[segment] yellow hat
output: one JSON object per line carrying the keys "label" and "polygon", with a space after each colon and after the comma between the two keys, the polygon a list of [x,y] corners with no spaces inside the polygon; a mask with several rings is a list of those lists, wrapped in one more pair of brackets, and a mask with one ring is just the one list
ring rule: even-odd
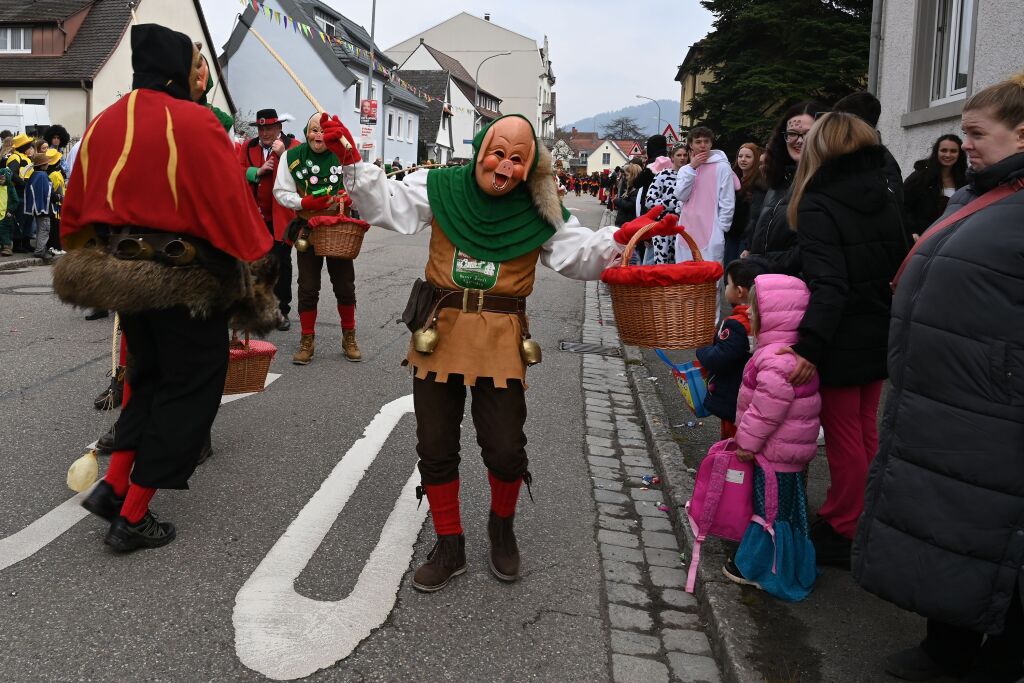
{"label": "yellow hat", "polygon": [[58,150],[51,147],[46,151],[46,157],[48,165],[52,165],[59,162],[62,158],[62,153]]}
{"label": "yellow hat", "polygon": [[24,133],[20,133],[13,138],[12,146],[15,150],[29,143],[33,142],[34,138]]}

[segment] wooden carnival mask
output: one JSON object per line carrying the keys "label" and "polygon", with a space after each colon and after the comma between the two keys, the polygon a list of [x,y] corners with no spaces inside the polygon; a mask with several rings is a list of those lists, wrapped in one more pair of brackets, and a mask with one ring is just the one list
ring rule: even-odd
{"label": "wooden carnival mask", "polygon": [[536,143],[531,125],[526,120],[516,116],[510,116],[497,121],[488,128],[480,146],[476,161],[474,173],[476,181],[481,190],[488,195],[498,197],[506,195],[522,182],[526,180],[533,165],[536,154]]}

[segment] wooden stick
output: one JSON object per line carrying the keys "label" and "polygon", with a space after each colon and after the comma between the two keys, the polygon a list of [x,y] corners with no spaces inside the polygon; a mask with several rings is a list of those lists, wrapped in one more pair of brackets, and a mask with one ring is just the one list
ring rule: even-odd
{"label": "wooden stick", "polygon": [[[247,25],[248,30],[267,50],[271,55],[281,66],[291,78],[302,93],[319,112],[326,112],[326,109],[320,104],[287,63],[278,54],[264,38],[251,26]],[[346,149],[351,149],[351,145],[344,137],[340,141]]]}

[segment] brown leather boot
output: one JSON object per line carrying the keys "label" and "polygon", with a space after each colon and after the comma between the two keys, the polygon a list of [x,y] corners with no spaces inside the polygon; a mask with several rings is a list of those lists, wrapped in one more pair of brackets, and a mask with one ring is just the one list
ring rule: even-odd
{"label": "brown leather boot", "polygon": [[417,569],[413,578],[413,587],[422,592],[435,592],[444,588],[452,578],[466,572],[465,539],[463,534],[438,536],[436,543],[428,555],[427,561]]}
{"label": "brown leather boot", "polygon": [[350,330],[343,330],[343,353],[347,360],[354,362],[358,362],[362,360],[362,356],[355,337],[355,329]]}
{"label": "brown leather boot", "polygon": [[302,334],[300,340],[299,350],[293,355],[293,364],[304,365],[309,364],[313,357],[315,350],[315,335],[311,334]]}
{"label": "brown leather boot", "polygon": [[491,545],[490,560],[490,568],[495,577],[502,581],[513,582],[519,578],[520,557],[514,532],[514,515],[504,518],[500,517],[492,510],[489,515],[488,526],[488,533]]}

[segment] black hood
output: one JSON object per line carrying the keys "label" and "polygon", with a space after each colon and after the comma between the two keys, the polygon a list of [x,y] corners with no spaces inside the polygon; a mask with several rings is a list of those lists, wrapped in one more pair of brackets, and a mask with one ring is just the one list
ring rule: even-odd
{"label": "black hood", "polygon": [[143,24],[131,27],[131,38],[133,77],[132,89],[144,88],[160,91],[179,99],[191,100],[191,91],[189,81],[192,65],[193,41],[186,35],[156,24]]}
{"label": "black hood", "polygon": [[975,194],[983,194],[1003,183],[1016,178],[1024,177],[1024,151],[1010,156],[978,172],[968,171],[967,176],[970,185]]}
{"label": "black hood", "polygon": [[667,138],[663,135],[652,135],[646,142],[646,150],[648,163],[652,163],[658,157],[667,156]]}
{"label": "black hood", "polygon": [[807,191],[820,193],[833,199],[862,213],[873,213],[879,210],[891,196],[884,175],[886,160],[884,149],[881,145],[866,147],[830,160],[821,166],[808,184]]}

